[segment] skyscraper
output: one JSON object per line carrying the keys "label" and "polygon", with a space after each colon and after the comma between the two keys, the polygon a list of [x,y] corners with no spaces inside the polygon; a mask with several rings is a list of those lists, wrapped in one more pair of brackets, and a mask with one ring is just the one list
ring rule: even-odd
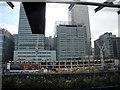
{"label": "skyscraper", "polygon": [[41,60],[43,59],[56,60],[56,51],[45,51],[44,49],[45,35],[43,34],[32,34],[30,26],[23,6],[22,3],[20,7],[20,11],[19,26],[18,34],[18,38],[17,42],[18,40],[17,50],[14,51],[14,60]]}
{"label": "skyscraper", "polygon": [[120,38],[120,13],[118,16],[118,35]]}
{"label": "skyscraper", "polygon": [[14,35],[14,50],[16,50],[18,45],[18,34],[14,34],[13,37]]}
{"label": "skyscraper", "polygon": [[56,35],[57,51],[57,60],[79,60],[81,58],[89,55],[88,51],[87,42],[86,44],[87,40],[87,37],[86,26],[80,25],[57,25]]}
{"label": "skyscraper", "polygon": [[18,49],[21,50],[35,50],[36,43],[38,42],[38,46],[41,46],[39,48],[40,50],[44,50],[44,36],[45,38],[44,34],[32,34],[31,30],[27,17],[23,6],[22,5],[21,3],[20,9],[20,13],[19,24],[18,39]]}
{"label": "skyscraper", "polygon": [[90,29],[89,16],[88,7],[84,5],[74,5],[74,7],[69,7],[69,11],[68,15],[69,13],[68,19],[69,17],[69,21],[73,22],[71,23],[75,25],[76,24],[77,25],[81,25],[81,24],[86,26],[87,34],[87,45],[89,49],[88,50],[88,51],[91,55],[92,50],[91,45],[91,34]]}

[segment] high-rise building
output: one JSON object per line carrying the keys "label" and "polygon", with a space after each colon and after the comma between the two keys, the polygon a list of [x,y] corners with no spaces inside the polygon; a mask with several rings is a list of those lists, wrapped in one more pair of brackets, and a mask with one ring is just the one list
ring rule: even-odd
{"label": "high-rise building", "polygon": [[44,38],[45,38],[44,34],[32,34],[30,26],[25,12],[23,5],[21,3],[20,10],[20,14],[19,23],[18,38],[18,49],[21,50],[35,50],[36,43],[38,42],[38,46],[40,50],[44,50]]}
{"label": "high-rise building", "polygon": [[13,37],[14,35],[14,50],[18,49],[17,48],[18,42],[18,34],[14,34]]}
{"label": "high-rise building", "polygon": [[69,7],[69,13],[68,11],[69,17],[68,15],[69,21],[71,21],[73,25],[81,25],[81,24],[85,26],[86,26],[87,34],[87,43],[86,43],[88,47],[88,51],[91,55],[92,54],[91,41],[91,35],[90,28],[89,15],[88,9],[87,5],[74,5],[73,7]]}
{"label": "high-rise building", "polygon": [[54,38],[53,40],[52,36],[48,36],[50,37],[45,37],[45,50],[55,50],[54,47]]}
{"label": "high-rise building", "polygon": [[113,48],[115,53],[114,54],[114,58],[119,59],[120,61],[120,37],[116,37],[114,40],[113,38],[114,46]]}
{"label": "high-rise building", "polygon": [[118,35],[120,38],[120,13],[118,16]]}
{"label": "high-rise building", "polygon": [[57,60],[78,60],[83,57],[88,56],[89,56],[87,44],[86,45],[87,41],[87,37],[86,26],[80,25],[57,25],[56,33],[55,37],[56,36],[57,56]]}
{"label": "high-rise building", "polygon": [[22,3],[20,7],[20,11],[19,26],[18,34],[18,38],[17,42],[18,40],[17,50],[14,51],[14,60],[40,60],[44,59],[51,60],[56,60],[56,51],[46,51],[44,50],[45,36],[44,34],[32,34],[30,26],[23,6]]}
{"label": "high-rise building", "polygon": [[0,61],[12,61],[13,59],[14,43],[14,39],[13,35],[10,34],[6,29],[0,28]]}
{"label": "high-rise building", "polygon": [[116,35],[112,35],[112,33],[105,33],[99,37],[100,38],[94,41],[94,45],[95,57],[101,57],[101,55],[100,50],[102,50],[103,54],[102,52],[103,56],[104,57],[115,57],[116,53],[116,42],[115,44],[116,40],[115,42],[116,39]]}

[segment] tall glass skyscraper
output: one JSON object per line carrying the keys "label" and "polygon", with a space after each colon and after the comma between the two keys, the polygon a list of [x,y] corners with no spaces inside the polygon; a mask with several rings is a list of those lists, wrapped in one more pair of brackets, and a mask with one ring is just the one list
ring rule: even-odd
{"label": "tall glass skyscraper", "polygon": [[18,43],[17,48],[14,52],[14,60],[34,60],[32,61],[37,60],[47,59],[50,60],[56,60],[56,52],[54,51],[45,51],[44,49],[45,35],[43,34],[32,34],[30,26],[23,6],[21,3],[20,9],[20,13],[19,24],[18,37],[18,41],[17,39]]}
{"label": "tall glass skyscraper", "polygon": [[89,55],[88,51],[87,42],[87,37],[86,26],[80,25],[57,25],[56,35],[57,51],[57,60],[80,60],[80,58],[84,57]]}
{"label": "tall glass skyscraper", "polygon": [[75,6],[71,8],[70,6],[69,9],[69,13],[68,11],[69,17],[68,15],[69,21],[71,21],[73,25],[81,25],[81,24],[85,26],[86,26],[87,34],[87,43],[86,43],[88,47],[88,51],[90,55],[92,53],[91,42],[91,36],[90,27],[89,18],[89,14],[87,4],[86,6],[84,5],[73,5]]}
{"label": "tall glass skyscraper", "polygon": [[44,50],[44,36],[45,38],[44,34],[32,34],[31,30],[27,17],[24,9],[22,4],[21,3],[20,9],[20,13],[19,24],[18,39],[18,50],[35,50],[36,43],[38,42],[38,45],[40,50]]}

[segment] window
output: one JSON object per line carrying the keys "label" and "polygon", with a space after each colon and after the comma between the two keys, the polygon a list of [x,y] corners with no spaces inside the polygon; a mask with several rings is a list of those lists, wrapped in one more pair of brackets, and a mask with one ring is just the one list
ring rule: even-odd
{"label": "window", "polygon": [[3,36],[1,34],[0,36],[0,41],[2,41],[3,40]]}
{"label": "window", "polygon": [[2,41],[1,43],[0,41],[0,47],[4,46],[3,45]]}

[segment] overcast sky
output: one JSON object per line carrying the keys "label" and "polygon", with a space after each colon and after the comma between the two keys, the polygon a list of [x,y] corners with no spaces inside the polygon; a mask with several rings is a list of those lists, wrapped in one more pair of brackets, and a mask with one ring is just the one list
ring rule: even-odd
{"label": "overcast sky", "polygon": [[[89,12],[90,23],[91,31],[91,35],[92,41],[96,40],[98,37],[106,32],[111,32],[116,35],[118,35],[118,16],[116,12],[118,10],[116,9],[109,8],[111,9],[106,8],[96,13],[94,13],[94,8],[96,8],[92,6],[92,8],[90,5]],[[46,36],[54,36],[54,33],[55,21],[68,21],[68,5],[64,5],[60,4],[61,5],[51,4],[47,4],[46,13]],[[0,3],[0,27],[6,28],[9,31],[13,34],[14,34],[18,33],[18,29],[19,15],[19,3],[17,3],[13,2],[15,6],[14,10],[13,8],[12,10],[9,6],[8,7],[6,3]],[[93,0],[94,1],[98,1],[102,2],[106,0]],[[90,1],[91,1],[91,0],[87,0]]]}

